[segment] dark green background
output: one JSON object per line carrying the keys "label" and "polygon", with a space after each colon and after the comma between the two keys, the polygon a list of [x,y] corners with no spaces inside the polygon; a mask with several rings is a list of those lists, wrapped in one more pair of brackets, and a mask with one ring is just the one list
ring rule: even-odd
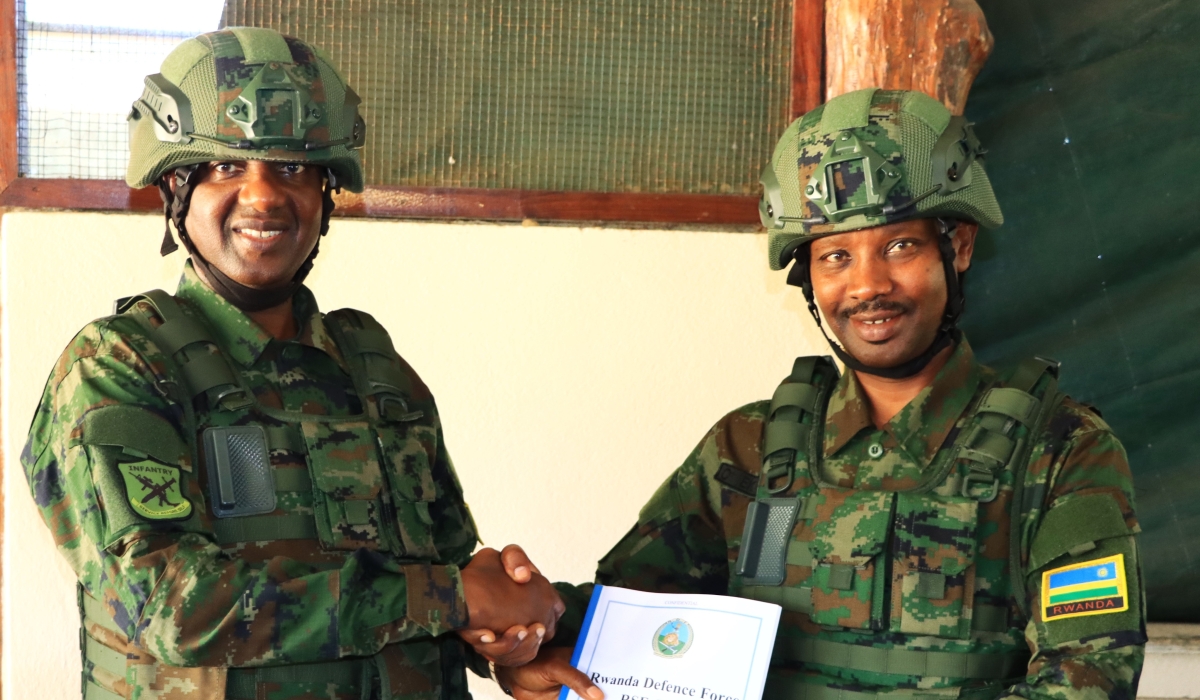
{"label": "dark green background", "polygon": [[1005,226],[985,238],[968,279],[966,329],[981,358],[998,366],[1035,353],[1063,361],[1063,387],[1075,397],[1099,407],[1127,448],[1134,474],[1151,620],[1200,621],[1200,355],[1200,4],[1194,0],[979,0],[996,40],[996,49],[973,89],[967,111],[990,152],[987,164],[1006,217]]}

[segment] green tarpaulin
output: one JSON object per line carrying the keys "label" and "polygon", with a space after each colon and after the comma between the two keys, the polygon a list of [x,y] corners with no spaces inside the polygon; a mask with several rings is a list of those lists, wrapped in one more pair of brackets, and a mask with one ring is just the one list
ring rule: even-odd
{"label": "green tarpaulin", "polygon": [[1010,364],[1029,354],[1041,354],[1063,361],[1063,385],[1074,397],[1098,407],[1126,446],[1134,474],[1151,620],[1200,622],[1200,423],[1200,140],[1200,4],[1192,0],[979,0],[997,41],[995,51],[973,90],[967,112],[990,151],[987,164],[1008,221],[985,239],[968,280],[967,333],[983,359],[997,365]]}

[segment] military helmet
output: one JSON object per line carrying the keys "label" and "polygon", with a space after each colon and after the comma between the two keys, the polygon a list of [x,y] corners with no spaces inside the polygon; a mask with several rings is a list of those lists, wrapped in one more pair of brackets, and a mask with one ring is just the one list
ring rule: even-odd
{"label": "military helmet", "polygon": [[759,213],[769,234],[769,261],[772,270],[786,268],[799,246],[824,235],[867,228],[909,219],[938,217],[972,221],[988,229],[1002,225],[1003,217],[980,158],[984,152],[969,122],[952,114],[940,102],[920,92],[867,89],[840,95],[793,122],[783,134],[762,176],[764,190]]}
{"label": "military helmet", "polygon": [[163,174],[179,167],[218,160],[258,160],[313,163],[327,167],[332,174],[330,185],[358,192],[364,188],[360,152],[365,136],[365,124],[358,110],[361,101],[324,54],[305,42],[269,29],[235,27],[190,38],[174,49],[162,63],[159,73],[145,77],[145,90],[129,113],[130,159],[125,181],[133,188],[156,184]]}

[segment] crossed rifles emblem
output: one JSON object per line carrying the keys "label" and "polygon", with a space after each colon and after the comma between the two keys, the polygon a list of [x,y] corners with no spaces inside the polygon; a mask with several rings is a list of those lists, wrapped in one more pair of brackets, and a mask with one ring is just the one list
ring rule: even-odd
{"label": "crossed rifles emblem", "polygon": [[180,505],[180,504],[172,502],[167,498],[167,491],[175,484],[176,480],[173,476],[161,483],[156,483],[149,477],[139,475],[135,477],[142,486],[148,493],[141,499],[141,503],[146,504],[153,498],[158,498],[158,506],[173,507]]}

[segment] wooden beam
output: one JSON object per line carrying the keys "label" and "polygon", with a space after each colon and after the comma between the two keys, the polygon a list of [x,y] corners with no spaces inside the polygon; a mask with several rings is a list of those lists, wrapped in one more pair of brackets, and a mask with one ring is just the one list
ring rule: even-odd
{"label": "wooden beam", "polygon": [[[757,198],[749,196],[678,194],[564,192],[493,189],[369,187],[361,194],[344,193],[336,196],[338,216],[386,218],[583,221],[739,225],[758,223]],[[162,204],[156,188],[130,189],[120,180],[45,179],[19,178],[0,197],[0,207],[118,211],[161,211]]]}
{"label": "wooden beam", "polygon": [[17,135],[18,113],[17,58],[16,50],[17,30],[16,23],[15,0],[0,0],[0,192],[4,191],[10,182],[16,179],[18,174],[18,148]]}
{"label": "wooden beam", "polygon": [[790,119],[796,119],[824,102],[825,57],[825,0],[794,0]]}
{"label": "wooden beam", "polygon": [[[18,104],[16,0],[0,0],[0,195],[18,176],[18,148],[17,131],[19,108]],[[4,423],[0,418],[0,544],[4,539],[5,495],[3,487],[5,468],[3,434]],[[2,590],[4,578],[3,565],[0,561],[0,590]],[[0,658],[3,658],[3,635],[0,635]],[[0,698],[4,698],[3,681],[0,677]],[[0,305],[0,328],[2,328],[4,309]],[[0,204],[0,231],[2,231],[3,208]],[[3,618],[3,606],[0,600],[0,622]],[[0,383],[0,397],[4,387]]]}
{"label": "wooden beam", "polygon": [[872,87],[919,90],[940,100],[955,114],[963,114],[970,87],[990,54],[994,41],[982,11],[975,0],[827,0],[825,27],[826,41],[826,77],[827,97],[831,98],[854,90]]}

